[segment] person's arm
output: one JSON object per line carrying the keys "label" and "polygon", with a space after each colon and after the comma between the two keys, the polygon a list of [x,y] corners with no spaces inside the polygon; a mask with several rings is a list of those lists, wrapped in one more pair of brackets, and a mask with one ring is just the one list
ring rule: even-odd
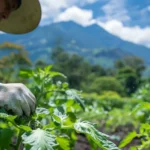
{"label": "person's arm", "polygon": [[10,83],[6,84],[0,83],[0,107],[4,108],[7,111],[11,110],[13,113],[19,116],[22,116],[24,113],[26,116],[30,116],[33,111],[34,113],[36,103],[36,99],[34,95],[32,93],[24,84],[20,83]]}

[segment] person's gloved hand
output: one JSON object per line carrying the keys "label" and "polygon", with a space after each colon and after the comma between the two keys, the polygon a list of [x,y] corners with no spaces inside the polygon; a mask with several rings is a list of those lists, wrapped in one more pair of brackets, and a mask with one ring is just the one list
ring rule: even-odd
{"label": "person's gloved hand", "polygon": [[15,114],[22,117],[23,113],[27,116],[30,116],[31,113],[34,112],[36,103],[36,101],[35,97],[27,87],[21,83],[12,83],[4,84],[0,83],[0,107],[6,108],[5,109],[6,111],[10,110]]}

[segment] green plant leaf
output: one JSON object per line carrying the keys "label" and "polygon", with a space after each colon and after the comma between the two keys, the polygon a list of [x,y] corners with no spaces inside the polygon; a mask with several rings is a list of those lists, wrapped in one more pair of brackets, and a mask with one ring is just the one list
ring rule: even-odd
{"label": "green plant leaf", "polygon": [[60,125],[62,125],[64,127],[72,127],[72,129],[75,122],[76,122],[76,118],[75,114],[70,112],[66,113],[65,112],[64,108],[62,107],[57,107],[59,108],[55,108],[54,111],[53,116],[52,117],[54,121]]}
{"label": "green plant leaf", "polygon": [[50,113],[48,109],[40,107],[36,108],[36,114],[39,115],[44,115],[42,114],[48,115]]}
{"label": "green plant leaf", "polygon": [[95,129],[94,125],[89,122],[85,121],[77,121],[79,122],[75,123],[74,127],[77,132],[86,134],[89,137],[87,138],[91,138],[91,140],[93,140],[98,146],[104,150],[119,150],[119,149],[115,144],[108,140],[107,141],[108,135],[105,134],[100,132],[96,129]]}
{"label": "green plant leaf", "polygon": [[4,119],[11,122],[15,122],[13,121],[18,117],[16,116],[8,115],[4,113],[0,113],[0,119]]}
{"label": "green plant leaf", "polygon": [[70,145],[70,140],[68,138],[62,137],[57,137],[56,139],[58,143],[60,148],[63,150],[71,150]]}
{"label": "green plant leaf", "polygon": [[31,149],[29,150],[54,150],[54,147],[58,145],[56,141],[56,137],[50,133],[44,130],[38,128],[38,129],[31,131],[33,132],[28,133],[24,133],[22,136],[23,142],[26,146],[30,145],[31,147]]}
{"label": "green plant leaf", "polygon": [[131,147],[130,150],[138,150],[137,147],[133,146],[135,147]]}
{"label": "green plant leaf", "polygon": [[8,149],[6,150],[10,150],[11,139],[13,135],[13,131],[10,129],[4,128],[6,129],[0,129],[0,150],[2,149],[3,150]]}
{"label": "green plant leaf", "polygon": [[61,76],[61,77],[65,78],[67,77],[63,74],[58,72],[50,72],[50,77],[52,78],[57,76]]}
{"label": "green plant leaf", "polygon": [[142,102],[139,104],[133,109],[132,114],[137,112],[138,111],[142,109],[146,109],[150,110],[150,103],[146,102]]}
{"label": "green plant leaf", "polygon": [[29,126],[21,125],[18,127],[23,130],[29,132],[27,131],[32,131],[32,130]]}
{"label": "green plant leaf", "polygon": [[67,92],[66,93],[69,98],[74,100],[83,108],[81,109],[85,109],[85,107],[83,101],[80,96],[77,92],[76,90],[70,89],[65,91]]}
{"label": "green plant leaf", "polygon": [[132,132],[130,132],[123,140],[123,142],[122,140],[119,146],[121,148],[125,147],[125,146],[131,142],[137,135],[138,134],[134,131]]}
{"label": "green plant leaf", "polygon": [[31,70],[22,70],[19,72],[19,76],[23,78],[28,78],[32,76],[33,75],[33,71]]}

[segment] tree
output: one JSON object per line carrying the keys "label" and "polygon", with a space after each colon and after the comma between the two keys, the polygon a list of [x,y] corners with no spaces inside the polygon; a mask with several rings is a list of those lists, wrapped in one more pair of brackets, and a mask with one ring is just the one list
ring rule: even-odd
{"label": "tree", "polygon": [[0,60],[0,78],[1,82],[15,82],[16,80],[16,78],[18,83],[19,82],[19,78],[17,78],[17,77],[20,69],[28,68],[32,66],[32,63],[28,57],[28,53],[27,52],[24,48],[23,46],[7,42],[0,44],[0,52],[2,56],[2,58]]}
{"label": "tree", "polygon": [[127,67],[122,68],[119,70],[118,71],[117,75],[116,75],[118,80],[120,81],[125,89],[125,91],[128,96],[135,92],[137,89],[139,85],[140,84],[138,74],[137,76],[136,70],[130,67],[126,66]]}
{"label": "tree", "polygon": [[129,96],[130,95],[135,92],[141,83],[142,81],[142,76],[143,72],[145,69],[146,68],[145,65],[144,61],[140,58],[136,56],[127,56],[122,59],[115,62],[115,66],[117,70],[116,76],[119,81],[120,79],[120,81],[124,87],[127,95]]}
{"label": "tree", "polygon": [[124,90],[120,82],[114,77],[99,77],[98,79],[97,77],[91,85],[90,88],[90,92],[96,92],[100,94],[104,92],[105,91],[114,91],[120,94],[120,95],[124,95]]}
{"label": "tree", "polygon": [[76,54],[70,54],[64,51],[62,48],[59,47],[54,49],[51,55],[51,58],[54,64],[53,67],[55,71],[61,72],[67,76],[68,80],[69,83],[72,88],[81,89],[85,91],[86,91],[89,86],[94,80],[96,78],[100,76],[106,75],[106,70],[99,65],[92,65],[88,62],[82,57]]}
{"label": "tree", "polygon": [[144,60],[139,57],[135,56],[127,56],[123,58],[124,59],[118,60],[115,62],[115,68],[119,69],[118,70],[127,66],[135,69],[136,73],[139,78],[143,75],[142,74],[146,67],[144,61]]}

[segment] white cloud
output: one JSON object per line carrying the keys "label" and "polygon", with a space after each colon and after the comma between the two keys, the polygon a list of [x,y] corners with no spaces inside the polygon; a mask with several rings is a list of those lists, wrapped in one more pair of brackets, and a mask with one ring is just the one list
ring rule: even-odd
{"label": "white cloud", "polygon": [[[98,1],[99,0],[59,0],[59,2],[55,0],[40,0],[42,7],[43,14],[42,19],[42,23],[47,21],[47,23],[53,22],[64,21],[73,21],[83,26],[87,26],[93,24],[93,23],[97,23],[110,33],[115,35],[121,38],[121,39],[129,41],[137,44],[141,44],[145,46],[150,47],[150,27],[144,28],[140,28],[139,26],[129,27],[123,25],[123,23],[130,20],[127,9],[125,8],[125,4],[126,0],[108,0],[108,3],[102,7],[102,9],[105,13],[104,17],[98,18],[96,21],[93,17],[93,13],[92,10],[88,10],[79,8],[78,6],[81,6]],[[146,11],[150,11],[150,6],[146,7]]]}
{"label": "white cloud", "polygon": [[96,22],[94,21],[93,17],[93,13],[92,10],[89,10],[81,9],[75,6],[73,6],[67,9],[62,13],[55,19],[55,22],[68,21],[73,21],[83,26],[87,26],[92,24]]}
{"label": "white cloud", "polygon": [[56,0],[40,0],[41,5],[42,9],[42,17],[41,24],[46,24],[43,22],[48,21],[48,23],[52,20],[50,19],[54,19],[61,11],[61,9],[69,7],[68,6],[68,5],[66,1],[67,0],[60,0],[59,2]]}
{"label": "white cloud", "polygon": [[40,0],[41,5],[42,9],[42,17],[41,24],[45,24],[46,21],[46,24],[52,22],[54,21],[52,20],[55,20],[58,15],[65,9],[69,8],[75,5],[80,6],[87,5],[85,4],[93,3],[99,0],[58,0],[60,1],[54,0]]}
{"label": "white cloud", "polygon": [[114,19],[122,21],[126,21],[130,20],[130,17],[129,17],[127,9],[125,8],[125,4],[126,0],[109,0],[107,4],[102,7],[103,12],[104,10],[105,16],[100,18],[100,19],[104,21],[108,21]]}
{"label": "white cloud", "polygon": [[117,20],[110,20],[112,21],[108,21],[104,23],[105,22],[98,22],[99,25],[109,32],[119,37],[124,40],[129,41],[134,43],[139,44],[146,46],[150,48],[150,27],[140,28],[139,26],[129,27],[124,26],[123,23]]}

